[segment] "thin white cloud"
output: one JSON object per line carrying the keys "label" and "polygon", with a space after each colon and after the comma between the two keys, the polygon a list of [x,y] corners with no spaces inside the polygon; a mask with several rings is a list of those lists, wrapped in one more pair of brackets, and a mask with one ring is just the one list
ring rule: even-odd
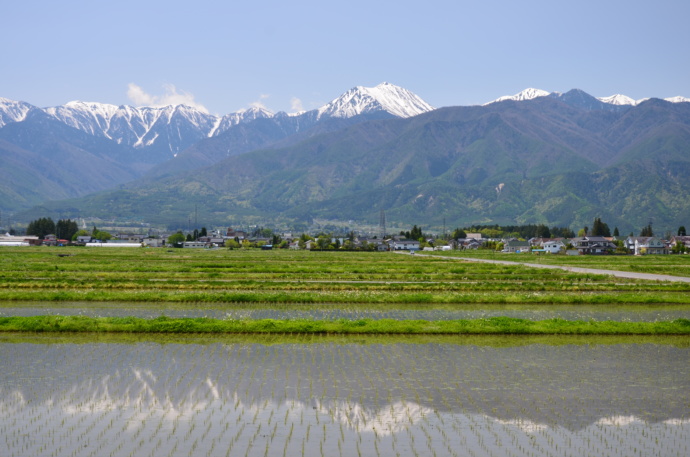
{"label": "thin white cloud", "polygon": [[263,102],[265,100],[269,98],[271,96],[268,94],[260,94],[259,98],[258,100],[251,103],[250,102],[250,106],[254,108],[258,108],[267,110],[267,108]]}
{"label": "thin white cloud", "polygon": [[303,105],[301,100],[297,97],[293,97],[291,100],[291,110],[294,112],[300,112],[304,111]]}
{"label": "thin white cloud", "polygon": [[146,92],[139,86],[131,82],[128,86],[127,97],[137,106],[144,106],[159,107],[173,105],[186,105],[197,109],[208,114],[206,107],[201,104],[196,102],[193,95],[187,92],[181,91],[179,93],[175,86],[171,84],[162,85],[165,91],[164,95],[153,95]]}
{"label": "thin white cloud", "polygon": [[144,90],[139,86],[133,83],[129,83],[128,88],[127,95],[130,101],[131,101],[137,106],[147,106],[151,105],[155,103],[154,98],[150,95],[144,92]]}

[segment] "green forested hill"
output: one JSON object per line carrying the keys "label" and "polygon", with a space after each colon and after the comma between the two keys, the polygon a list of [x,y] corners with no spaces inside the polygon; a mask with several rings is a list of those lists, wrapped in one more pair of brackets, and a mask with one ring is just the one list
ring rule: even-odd
{"label": "green forested hill", "polygon": [[524,102],[502,102],[486,106],[443,108],[409,119],[375,120],[304,138],[269,149],[259,150],[228,158],[202,170],[132,185],[124,190],[98,194],[74,202],[49,204],[55,211],[79,205],[83,213],[116,215],[172,225],[185,222],[195,206],[209,223],[250,220],[266,222],[281,220],[306,220],[317,217],[376,223],[382,208],[390,221],[440,226],[444,218],[448,226],[495,223],[538,223],[575,227],[589,224],[597,215],[623,231],[637,231],[652,218],[657,227],[687,225],[690,212],[690,104],[650,100],[632,108],[615,112],[583,109],[546,97]]}

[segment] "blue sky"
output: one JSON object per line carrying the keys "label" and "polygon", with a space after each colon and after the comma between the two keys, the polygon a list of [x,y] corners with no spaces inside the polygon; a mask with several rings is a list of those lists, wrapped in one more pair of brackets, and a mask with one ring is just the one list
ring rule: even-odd
{"label": "blue sky", "polygon": [[435,107],[478,104],[531,87],[557,92],[580,88],[597,97],[621,93],[636,99],[650,97],[690,96],[690,2],[683,0],[631,1],[607,0],[570,2],[521,0],[449,1],[270,1],[128,1],[4,1],[0,2],[0,63],[0,97],[25,101],[41,107],[53,106],[76,100],[135,105],[180,102],[202,106],[214,114],[227,114],[259,103],[273,111],[316,108],[356,85],[371,86],[386,81],[413,91]]}

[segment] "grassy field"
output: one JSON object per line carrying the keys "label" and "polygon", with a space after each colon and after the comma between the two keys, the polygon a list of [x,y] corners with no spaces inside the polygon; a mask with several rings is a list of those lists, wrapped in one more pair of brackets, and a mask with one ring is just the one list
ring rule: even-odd
{"label": "grassy field", "polygon": [[[616,278],[605,275],[587,275],[555,270],[532,269],[528,267],[487,264],[440,258],[377,253],[236,250],[44,248],[3,248],[0,252],[0,301],[87,301],[261,303],[360,303],[368,304],[499,303],[667,303],[690,304],[690,284],[658,282]],[[621,257],[621,268],[629,260]],[[612,268],[615,258],[607,259]]]}
{"label": "grassy field", "polygon": [[195,318],[174,318],[161,317],[153,319],[70,316],[35,316],[31,317],[0,317],[0,331],[17,332],[75,332],[184,333],[264,333],[295,334],[315,333],[322,334],[466,334],[597,335],[690,335],[690,319],[679,319],[669,322],[622,322],[570,321],[559,319],[539,321],[502,317],[484,319],[443,321],[375,320],[368,319],[354,320],[341,319],[333,321],[298,319],[276,320],[272,319],[250,320]]}
{"label": "grassy field", "polygon": [[[158,305],[162,302],[195,305],[206,303],[221,307],[234,304],[282,307],[316,305],[370,306],[379,309],[451,307],[473,305],[620,305],[641,306],[655,304],[681,306],[690,305],[690,284],[616,278],[606,275],[587,275],[558,270],[535,269],[525,266],[509,266],[440,258],[378,253],[236,250],[52,248],[21,248],[0,249],[0,303],[30,302],[48,304],[67,302],[95,303],[114,302]],[[227,323],[238,319],[227,319],[222,329],[214,319],[199,322],[173,320],[146,324],[149,331],[174,331],[205,332],[204,328],[219,332],[257,332],[269,330],[277,332],[384,333],[685,333],[686,323],[682,318],[673,322],[676,327],[637,329],[629,322],[627,326],[568,327],[567,321],[550,319],[527,324],[520,319],[499,321],[487,319],[456,320],[454,325],[405,320],[384,322],[357,318],[357,327],[347,320],[333,319],[328,323],[296,319],[253,319],[250,327],[245,319],[240,327]],[[641,264],[646,272],[686,271],[690,257],[666,257]],[[639,259],[626,257],[593,257],[590,261],[595,268],[626,269]],[[115,321],[83,321],[76,327],[115,331]],[[526,255],[499,256],[508,260],[523,260],[576,262],[569,257],[543,257],[539,259]],[[4,319],[5,331],[16,330],[18,324],[29,330],[29,319],[22,324]],[[52,324],[42,324],[33,330],[50,330]]]}

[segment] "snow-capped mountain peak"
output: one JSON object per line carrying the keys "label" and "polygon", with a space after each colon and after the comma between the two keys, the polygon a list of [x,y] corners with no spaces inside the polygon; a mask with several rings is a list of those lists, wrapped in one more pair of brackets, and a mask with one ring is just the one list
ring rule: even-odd
{"label": "snow-capped mountain peak", "polygon": [[353,88],[317,110],[317,118],[324,116],[347,118],[370,112],[385,111],[395,116],[405,118],[414,116],[435,109],[419,97],[408,90],[392,84],[384,82],[372,88],[360,86]]}
{"label": "snow-capped mountain peak", "polygon": [[663,100],[673,103],[683,103],[690,102],[690,98],[680,96],[677,96],[673,97],[666,98]]}
{"label": "snow-capped mountain peak", "polygon": [[508,95],[500,97],[496,99],[485,104],[484,106],[494,103],[503,101],[508,100],[518,101],[531,100],[536,98],[543,97],[550,95],[550,93],[546,91],[538,89],[532,88],[528,88],[514,95]]}
{"label": "snow-capped mountain peak", "polygon": [[[636,106],[650,98],[644,98],[636,100],[624,95],[618,94],[607,97],[602,97],[597,99],[603,102],[614,105],[625,105]],[[664,99],[665,101],[673,103],[681,103],[690,102],[690,98],[679,96],[669,97]]]}
{"label": "snow-capped mountain peak", "polygon": [[8,99],[0,97],[0,128],[9,123],[23,121],[31,110],[37,108],[27,103]]}
{"label": "snow-capped mountain peak", "polygon": [[[540,97],[549,96],[559,99],[561,99],[569,94],[554,92],[550,93],[542,90],[532,88],[528,88],[512,96],[503,96],[484,104],[483,106],[506,100],[511,100],[518,101],[529,100]],[[618,106],[622,107],[629,106],[635,106],[650,98],[645,98],[637,100],[625,95],[620,94],[616,94],[606,97],[598,97],[597,100],[608,105]],[[677,96],[664,99],[669,102],[676,103],[690,102],[689,98]],[[580,91],[581,94],[587,94],[581,91]]]}
{"label": "snow-capped mountain peak", "polygon": [[600,97],[597,99],[607,104],[618,105],[630,105],[634,106],[640,102],[621,94],[616,94],[608,97]]}
{"label": "snow-capped mountain peak", "polygon": [[85,131],[93,135],[110,137],[107,133],[111,120],[116,114],[118,110],[118,106],[94,102],[71,101],[63,105],[54,107],[45,108],[44,111],[48,114],[68,125],[74,128]]}
{"label": "snow-capped mountain peak", "polygon": [[[93,111],[98,111],[111,114],[115,112],[119,107],[115,105],[96,102],[87,102],[75,100],[66,103],[61,107],[64,107],[77,110],[77,109]],[[46,108],[47,113],[52,108]]]}
{"label": "snow-capped mountain peak", "polygon": [[272,118],[275,114],[264,108],[259,106],[252,106],[252,107],[233,113],[228,114],[218,119],[213,129],[208,133],[208,137],[215,136],[233,126],[241,123],[250,121],[261,118]]}

